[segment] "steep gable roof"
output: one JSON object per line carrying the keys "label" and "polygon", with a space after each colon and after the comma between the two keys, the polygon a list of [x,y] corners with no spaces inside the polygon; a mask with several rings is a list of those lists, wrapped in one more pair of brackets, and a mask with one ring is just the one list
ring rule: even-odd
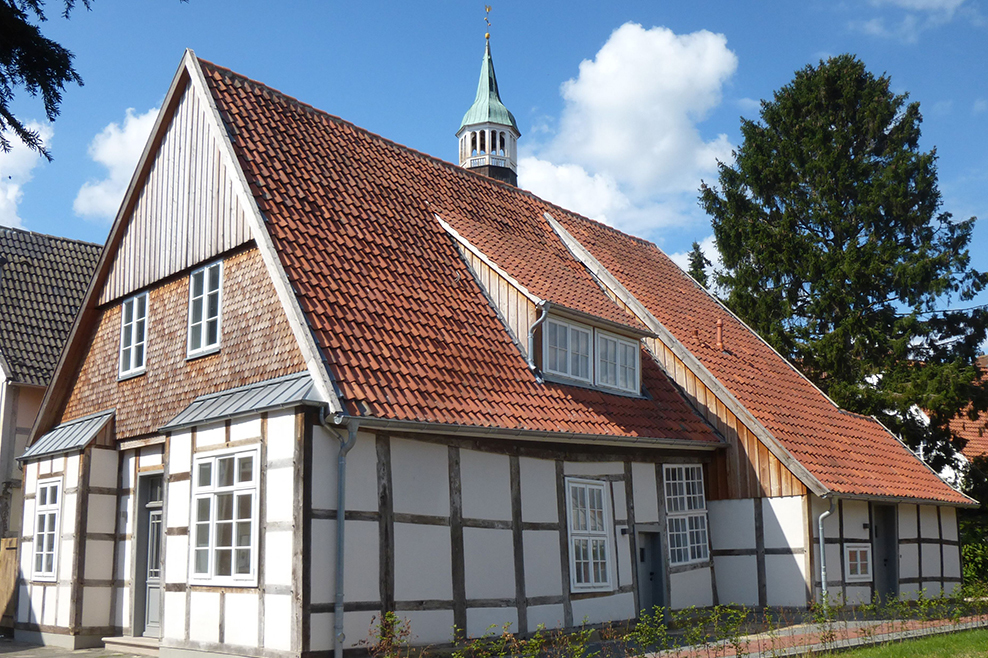
{"label": "steep gable roof", "polygon": [[513,245],[501,254],[534,294],[574,310],[642,331],[644,326],[615,305],[540,219],[546,205],[536,198],[400,146],[211,63],[198,60],[280,260],[349,414],[417,423],[437,423],[481,429],[588,435],[628,440],[651,438],[719,445],[719,437],[694,410],[651,358],[642,358],[644,382],[651,398],[626,397],[574,386],[538,382],[435,216],[458,226],[475,226],[491,233],[491,240]]}
{"label": "steep gable roof", "polygon": [[[944,482],[876,419],[842,410],[763,340],[696,283],[652,243],[622,233],[604,225],[573,214],[561,213],[558,220],[661,324],[667,331],[752,414],[757,421],[827,489],[841,495],[873,497],[913,498],[965,504],[972,502]],[[715,335],[717,322],[722,322],[724,349],[717,348]]]}
{"label": "steep gable roof", "polygon": [[14,382],[31,385],[46,386],[56,366],[60,352],[81,304],[101,251],[101,245],[36,233],[16,228],[0,227],[0,362],[5,363],[5,374]]}

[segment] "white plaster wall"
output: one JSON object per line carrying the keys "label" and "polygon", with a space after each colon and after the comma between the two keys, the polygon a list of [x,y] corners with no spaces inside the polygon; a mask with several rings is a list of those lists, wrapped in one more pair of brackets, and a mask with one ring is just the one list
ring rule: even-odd
{"label": "white plaster wall", "polygon": [[166,485],[168,497],[165,508],[166,514],[166,528],[189,527],[191,509],[191,480],[182,481],[170,482]]}
{"label": "white plaster wall", "polygon": [[111,540],[106,541],[88,538],[85,543],[84,577],[88,580],[111,580],[113,576],[112,570],[113,566],[113,546],[115,542]]}
{"label": "white plaster wall", "polygon": [[[344,591],[346,600],[357,601],[375,601],[380,599],[379,574],[379,524],[375,521],[346,521],[344,555],[346,570],[344,576]],[[335,561],[335,528],[333,528],[333,546],[331,552]],[[335,570],[329,577],[328,581],[333,582]]]}
{"label": "white plaster wall", "polygon": [[932,578],[937,579],[941,577],[940,548],[939,544],[921,544],[922,570],[922,579],[928,579]]}
{"label": "white plaster wall", "polygon": [[[87,502],[87,528],[89,533],[106,533],[111,534],[115,532],[116,510],[116,496],[90,493]],[[74,518],[69,516],[66,513],[66,518]]]}
{"label": "white plaster wall", "polygon": [[961,587],[961,583],[957,582],[948,582],[944,583],[943,590],[944,595],[949,597],[955,594]]}
{"label": "white plaster wall", "polygon": [[235,419],[231,421],[230,432],[230,441],[241,441],[251,439],[259,439],[261,436],[261,420],[259,416],[254,416],[241,419]]}
{"label": "white plaster wall", "polygon": [[463,449],[460,453],[462,512],[464,517],[511,521],[510,466],[508,456]]}
{"label": "white plaster wall", "polygon": [[[311,529],[310,572],[310,602],[315,603],[329,603],[334,600],[335,556],[336,541],[335,536],[335,520],[313,519]],[[378,547],[376,543],[364,549],[372,553],[376,560],[378,555]],[[373,600],[377,600],[380,596],[375,596]]]}
{"label": "white plaster wall", "polygon": [[711,543],[714,550],[731,549],[755,549],[756,543],[754,524],[754,513],[753,504],[757,503],[752,499],[743,499],[739,500],[728,500],[708,501],[708,524]]}
{"label": "white plaster wall", "polygon": [[466,599],[497,598],[514,598],[515,592],[513,548],[513,535],[511,530],[465,527],[463,531]]}
{"label": "white plaster wall", "polygon": [[541,625],[548,629],[563,628],[564,610],[562,604],[549,604],[551,605],[529,606],[527,612],[529,631],[533,632]]}
{"label": "white plaster wall", "polygon": [[199,449],[224,443],[226,439],[225,423],[215,423],[207,425],[201,425],[196,428],[195,448]]}
{"label": "white plaster wall", "polygon": [[[552,596],[562,595],[561,558],[559,548],[559,534],[555,531],[535,531],[525,530],[523,536],[526,588],[527,597]],[[534,625],[530,624],[530,628],[534,629]]]}
{"label": "white plaster wall", "polygon": [[508,608],[467,608],[467,636],[472,638],[487,635],[500,635],[505,626],[511,632],[518,632],[517,611],[515,607]]}
{"label": "white plaster wall", "polygon": [[910,504],[900,504],[898,507],[898,526],[900,539],[913,539],[918,537],[916,505]]}
{"label": "white plaster wall", "polygon": [[[372,625],[376,626],[380,619],[380,611],[349,611],[345,613],[343,626],[345,635],[344,648],[352,648],[360,645],[361,641],[366,640],[370,637],[370,633]],[[329,617],[331,624],[333,616],[330,613]],[[417,638],[416,643],[421,642]]]}
{"label": "white plaster wall", "polygon": [[726,556],[713,558],[717,582],[718,596],[720,603],[726,605],[734,604],[751,606],[758,604],[758,593],[757,560],[756,556]]}
{"label": "white plaster wall", "polygon": [[522,516],[522,520],[526,522],[553,523],[558,520],[556,493],[555,462],[525,457],[519,457]]}
{"label": "white plaster wall", "polygon": [[[374,435],[358,431],[356,440],[346,457],[346,474],[347,492],[346,505],[348,510],[378,511],[377,466],[377,449]],[[329,434],[324,428],[317,426],[313,428],[313,468],[316,475],[312,481],[313,489],[312,504],[315,509],[336,509],[338,461],[340,442]]]}
{"label": "white plaster wall", "polygon": [[[829,500],[824,500],[816,496],[811,494],[811,513],[812,533],[814,538],[818,539],[818,520],[821,514],[829,510],[830,506]],[[833,513],[824,520],[824,529],[825,537],[832,538],[837,538],[840,536],[839,527],[839,516],[836,504]]]}
{"label": "white plaster wall", "polygon": [[[191,472],[192,448],[191,430],[183,430],[175,433],[170,436],[168,444],[168,458],[169,472],[172,474]],[[126,466],[124,470],[128,470]]]}
{"label": "white plaster wall", "polygon": [[219,592],[193,591],[190,595],[190,616],[189,639],[194,642],[218,642],[220,601]]}
{"label": "white plaster wall", "polygon": [[25,494],[30,493],[35,493],[37,480],[38,466],[37,462],[30,462],[24,466],[22,489]]}
{"label": "white plaster wall", "polygon": [[621,534],[620,527],[627,527],[626,523],[625,525],[616,527],[616,531],[614,541],[614,550],[616,557],[615,565],[617,569],[617,580],[619,587],[633,584],[632,571],[633,565],[631,551],[630,534]]}
{"label": "white plaster wall", "polygon": [[610,483],[610,487],[611,499],[613,503],[615,524],[616,527],[627,527],[628,515],[627,499],[624,481],[616,481]]}
{"label": "white plaster wall", "polygon": [[291,641],[292,595],[265,594],[264,608],[265,612],[264,635],[264,644],[266,648],[287,651],[291,649]]}
{"label": "white plaster wall", "polygon": [[[166,535],[165,540],[166,545],[163,576],[166,583],[186,583],[188,576],[188,566],[190,558],[188,539],[188,535]],[[126,553],[127,567],[118,573],[129,574],[129,560],[130,550],[122,544],[120,552]]]}
{"label": "white plaster wall", "polygon": [[454,623],[453,612],[449,610],[437,610],[435,611],[402,611],[397,614],[401,617],[408,620],[412,631],[416,636],[416,643],[423,644],[436,644],[450,642]]}
{"label": "white plaster wall", "polygon": [[849,605],[857,605],[866,604],[871,602],[871,589],[869,586],[857,585],[847,585],[846,592],[845,603]]}
{"label": "white plaster wall", "polygon": [[162,637],[175,640],[184,640],[185,602],[186,592],[168,592],[166,591],[164,595],[163,615],[162,624]]}
{"label": "white plaster wall", "polygon": [[900,599],[905,600],[916,600],[921,589],[921,585],[914,583],[900,584]]}
{"label": "white plaster wall", "polygon": [[227,625],[224,639],[227,644],[251,647],[258,647],[258,597],[255,593],[243,594],[228,591],[225,596],[225,606],[224,615]]}
{"label": "white plaster wall", "polygon": [[63,627],[67,627],[70,625],[71,587],[67,586],[58,586],[57,601],[55,619],[55,625]]}
{"label": "white plaster wall", "polygon": [[941,515],[941,523],[944,540],[953,541],[958,541],[958,527],[956,509],[952,507],[943,506],[940,511]]}
{"label": "white plaster wall", "polygon": [[[269,413],[267,420],[267,458],[269,463],[293,459],[295,447],[295,427],[296,421],[294,408]],[[259,432],[254,436],[259,436]]]}
{"label": "white plaster wall", "polygon": [[[578,600],[572,602],[574,624],[579,624],[585,619],[591,624],[630,619],[634,618],[638,612],[635,610],[634,597],[632,593],[628,592],[609,596]],[[709,577],[708,579],[708,592],[709,590]],[[709,574],[709,570],[705,570]]]}
{"label": "white plaster wall", "polygon": [[655,523],[659,522],[658,504],[655,464],[632,463],[631,467],[632,473],[635,514],[635,523]]}
{"label": "white plaster wall", "polygon": [[[69,489],[75,488],[79,485],[80,469],[80,453],[75,453],[67,457],[67,466],[64,478],[64,488]],[[108,486],[106,485],[98,485],[92,482],[93,486]],[[116,486],[115,483],[109,486]],[[93,452],[98,452],[94,450]]]}
{"label": "white plaster wall", "polygon": [[132,489],[135,485],[133,474],[134,474],[136,456],[134,451],[130,450],[122,453],[120,457],[121,463],[120,476],[121,478],[120,483],[122,488],[127,489]]}
{"label": "white plaster wall", "polygon": [[784,606],[801,607],[807,605],[807,597],[805,571],[805,561],[802,555],[765,555],[767,605],[772,606]]}
{"label": "white plaster wall", "polygon": [[163,466],[163,445],[154,445],[140,448],[138,452],[139,468],[151,468]]}
{"label": "white plaster wall", "polygon": [[110,624],[109,614],[110,604],[113,593],[113,587],[90,587],[83,587],[82,616],[82,626],[87,627],[104,627]]}
{"label": "white plaster wall", "polygon": [[961,576],[961,571],[960,548],[954,545],[943,545],[943,576],[946,578],[957,578]]}
{"label": "white plaster wall", "polygon": [[[42,609],[41,624],[46,625],[54,625],[57,610],[58,598],[58,587],[54,586],[48,586],[44,588],[44,604]],[[85,614],[85,610],[82,612]]]}
{"label": "white plaster wall", "polygon": [[920,508],[920,530],[922,538],[939,539],[939,524],[936,507],[931,505],[922,505]]}
{"label": "white plaster wall", "polygon": [[[709,606],[713,605],[712,594],[711,573],[709,568],[699,568],[683,572],[670,574],[670,607],[674,609],[680,609],[695,605],[699,607]],[[578,618],[574,609],[574,619]]]}
{"label": "white plaster wall", "polygon": [[842,513],[844,528],[844,537],[846,541],[857,540],[870,541],[869,503],[862,501],[846,500],[842,502]]}
{"label": "white plaster wall", "polygon": [[266,497],[265,508],[266,519],[267,523],[294,523],[295,472],[292,465],[279,468],[268,468],[266,472],[266,482],[265,493]]}
{"label": "white plaster wall", "polygon": [[334,617],[333,613],[313,613],[310,617],[310,624],[309,628],[310,638],[310,651],[325,651],[333,648]]}
{"label": "white plaster wall", "polygon": [[448,600],[452,598],[452,586],[450,540],[450,527],[399,523],[394,523],[395,559],[395,598],[400,601],[430,599]]}
{"label": "white plaster wall", "polygon": [[624,472],[624,464],[621,462],[564,462],[564,475],[571,476],[589,476],[612,475],[622,475]]}
{"label": "white plaster wall", "polygon": [[919,575],[919,552],[918,545],[914,544],[899,544],[899,579],[917,578]]}
{"label": "white plaster wall", "polygon": [[[843,547],[837,544],[827,544],[826,549],[828,578],[828,582],[843,581],[844,577],[841,565]],[[813,548],[814,582],[818,582],[821,579],[820,572],[821,567],[820,562],[819,543],[815,542]]]}
{"label": "white plaster wall", "polygon": [[394,512],[440,516],[449,516],[449,495],[448,450],[447,446],[417,441],[393,438],[391,442],[391,463],[394,505]]}
{"label": "white plaster wall", "polygon": [[292,582],[293,544],[293,532],[289,530],[268,530],[265,534],[265,544],[264,551],[261,557],[264,561],[264,580],[266,585],[277,585],[290,586]]}
{"label": "white plaster wall", "polygon": [[[90,464],[89,483],[91,487],[117,488],[118,452],[113,449],[104,449],[93,447],[90,454]],[[67,472],[74,471],[78,474],[78,456],[74,455],[67,461]],[[74,459],[76,463],[72,464]]]}
{"label": "white plaster wall", "polygon": [[768,498],[762,499],[763,511],[764,543],[766,548],[799,548],[804,546],[804,534],[807,522],[804,518],[803,509],[804,498],[800,496]]}

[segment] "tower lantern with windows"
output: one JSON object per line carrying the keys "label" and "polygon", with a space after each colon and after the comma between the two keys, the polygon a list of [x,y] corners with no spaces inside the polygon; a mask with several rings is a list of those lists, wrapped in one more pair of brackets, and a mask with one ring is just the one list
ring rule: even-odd
{"label": "tower lantern with windows", "polygon": [[517,182],[517,141],[520,135],[515,119],[500,99],[491,53],[488,33],[487,40],[476,97],[472,105],[464,116],[456,136],[459,142],[459,163],[463,167],[516,186]]}

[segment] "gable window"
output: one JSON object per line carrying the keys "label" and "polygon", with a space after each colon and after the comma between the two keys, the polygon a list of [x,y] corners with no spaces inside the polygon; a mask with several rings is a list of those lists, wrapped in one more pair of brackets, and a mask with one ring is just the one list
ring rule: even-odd
{"label": "gable window", "polygon": [[567,497],[571,586],[572,590],[610,590],[611,585],[609,549],[610,521],[608,511],[605,483],[591,480],[566,479]]}
{"label": "gable window", "polygon": [[61,480],[40,481],[37,488],[36,503],[36,521],[34,539],[34,579],[39,580],[56,580],[56,573],[60,508],[61,502]]}
{"label": "gable window", "polygon": [[640,392],[640,383],[638,362],[639,350],[637,343],[614,335],[598,332],[597,337],[597,385],[615,388],[634,393]]}
{"label": "gable window", "polygon": [[259,450],[255,448],[200,457],[195,460],[194,471],[193,507],[192,576],[195,581],[205,581],[211,584],[252,585],[257,579],[257,509]]}
{"label": "gable window", "polygon": [[845,559],[845,582],[868,582],[872,580],[871,557],[871,548],[870,544],[846,544],[844,547]]}
{"label": "gable window", "polygon": [[124,301],[122,308],[119,375],[123,377],[141,373],[145,371],[146,349],[146,331],[148,296],[146,292]]}
{"label": "gable window", "polygon": [[545,345],[545,370],[550,373],[564,376],[588,382],[591,381],[591,332],[589,328],[570,323],[547,319],[545,331],[546,336]]}
{"label": "gable window", "polygon": [[189,322],[187,350],[189,357],[215,351],[220,345],[221,291],[222,262],[217,262],[193,272],[190,278]]}
{"label": "gable window", "polygon": [[665,465],[664,471],[669,552],[671,565],[680,565],[709,560],[709,549],[707,533],[707,515],[704,492],[702,467],[698,465]]}

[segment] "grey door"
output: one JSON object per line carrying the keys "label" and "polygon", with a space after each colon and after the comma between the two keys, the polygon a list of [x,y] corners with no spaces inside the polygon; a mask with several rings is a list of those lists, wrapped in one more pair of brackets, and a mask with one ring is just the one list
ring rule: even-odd
{"label": "grey door", "polygon": [[651,532],[639,531],[638,536],[638,578],[639,610],[644,613],[651,613],[654,606],[665,606],[664,589],[664,565],[660,532]]}
{"label": "grey door", "polygon": [[160,473],[139,478],[138,518],[136,577],[134,603],[134,634],[154,638],[160,637],[161,608],[161,551],[163,536],[162,510],[163,504],[163,477]]}
{"label": "grey door", "polygon": [[873,564],[875,593],[883,600],[897,599],[899,593],[898,582],[898,546],[897,511],[894,505],[873,504],[872,514],[873,518],[872,538],[873,542]]}

